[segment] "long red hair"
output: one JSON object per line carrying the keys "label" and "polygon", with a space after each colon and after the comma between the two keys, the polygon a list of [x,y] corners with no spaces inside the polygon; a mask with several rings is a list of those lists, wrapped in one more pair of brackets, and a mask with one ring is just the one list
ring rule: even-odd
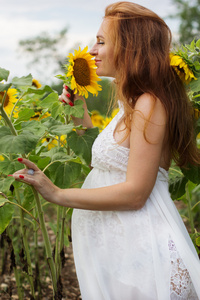
{"label": "long red hair", "polygon": [[176,73],[170,65],[169,55],[171,44],[171,31],[164,21],[156,14],[150,10],[132,2],[118,2],[107,6],[105,13],[105,18],[110,18],[110,33],[114,43],[114,60],[117,71],[116,83],[117,91],[117,95],[124,104],[125,112],[125,120],[128,128],[130,124],[129,120],[137,100],[142,94],[147,93],[151,94],[154,99],[158,98],[162,103],[166,111],[168,121],[167,126],[168,130],[167,134],[169,146],[171,151],[171,158],[181,167],[185,167],[189,164],[200,164],[200,157],[195,138],[193,119],[191,112],[191,104],[188,98],[184,85]]}

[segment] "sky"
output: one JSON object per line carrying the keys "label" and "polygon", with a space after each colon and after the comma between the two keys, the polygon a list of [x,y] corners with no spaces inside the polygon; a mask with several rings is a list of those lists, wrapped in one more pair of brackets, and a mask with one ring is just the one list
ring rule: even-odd
{"label": "sky", "polygon": [[[24,0],[0,0],[1,7],[0,14],[0,67],[9,70],[11,77],[18,76],[25,76],[30,73],[35,77],[40,76],[32,65],[27,67],[28,60],[20,55],[18,45],[19,41],[29,38],[33,38],[45,31],[51,34],[58,32],[67,26],[68,28],[67,39],[60,50],[67,57],[69,49],[73,48],[73,45],[78,44],[82,47],[89,45],[95,40],[96,34],[101,23],[105,7],[110,4],[116,1],[114,0],[36,0],[32,1]],[[173,0],[135,0],[134,2],[144,6],[152,10],[164,19],[171,29],[173,34],[176,35],[178,31],[178,22],[165,17],[177,11],[173,4]],[[48,80],[48,73],[47,76],[40,80]]]}

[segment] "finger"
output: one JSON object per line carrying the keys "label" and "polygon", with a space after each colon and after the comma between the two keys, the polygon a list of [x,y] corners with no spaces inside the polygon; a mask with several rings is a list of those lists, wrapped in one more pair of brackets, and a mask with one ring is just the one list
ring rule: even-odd
{"label": "finger", "polygon": [[74,106],[74,103],[68,98],[72,95],[69,94],[65,95],[66,94],[61,94],[63,95],[59,96],[59,101],[65,104],[69,104],[70,106]]}
{"label": "finger", "polygon": [[32,171],[34,170],[32,168],[28,169],[30,168],[24,168],[26,169],[22,169],[17,171],[12,175],[16,174],[14,175],[29,175],[33,176],[34,174],[38,174],[39,171],[35,171],[35,169],[33,173]]}
{"label": "finger", "polygon": [[21,169],[17,171],[12,175],[16,174],[17,175],[23,174],[21,175],[27,174],[27,170],[29,169]]}
{"label": "finger", "polygon": [[27,159],[23,158],[18,158],[18,161],[23,164],[29,168],[34,169],[32,170],[39,171],[40,170],[34,163]]}
{"label": "finger", "polygon": [[64,104],[68,103],[66,102],[68,101],[64,100],[62,95],[60,95],[58,99],[58,100]]}
{"label": "finger", "polygon": [[63,89],[62,94],[62,95],[64,98],[65,100],[65,98],[70,99],[71,97],[71,93],[70,92],[65,90],[66,89]]}
{"label": "finger", "polygon": [[34,186],[34,185],[36,182],[35,178],[32,176],[31,175],[19,174],[14,173],[13,175],[12,175],[15,180],[18,181],[26,183]]}

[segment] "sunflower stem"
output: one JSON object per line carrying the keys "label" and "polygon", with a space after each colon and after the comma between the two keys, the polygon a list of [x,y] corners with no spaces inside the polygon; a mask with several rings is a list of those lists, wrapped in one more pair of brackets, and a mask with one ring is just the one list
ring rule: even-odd
{"label": "sunflower stem", "polygon": [[62,207],[61,218],[62,223],[61,224],[60,239],[60,249],[59,247],[60,262],[58,272],[59,275],[61,272],[62,263],[61,262],[61,255],[64,245],[64,237],[65,231],[64,233],[65,228],[65,224],[66,212],[66,207]]}
{"label": "sunflower stem", "polygon": [[19,299],[19,300],[23,300],[24,299],[23,296],[23,291],[21,282],[19,269],[17,268],[15,260],[15,254],[12,241],[11,232],[10,228],[9,227],[11,226],[8,226],[6,230],[8,236],[10,241],[11,241],[11,250],[12,250],[14,255],[13,259],[14,259],[13,263],[14,263],[13,267],[16,283],[17,288],[17,292]]}
{"label": "sunflower stem", "polygon": [[[35,299],[35,293],[33,279],[33,272],[31,264],[31,258],[28,244],[27,235],[26,227],[24,221],[24,212],[21,208],[20,211],[20,218],[21,232],[24,246],[25,250],[28,267],[28,273],[27,271],[28,278],[30,285],[31,289],[31,293],[34,299]],[[18,203],[21,205],[21,200],[18,189],[15,189],[15,192]]]}
{"label": "sunflower stem", "polygon": [[189,220],[191,229],[191,232],[194,233],[195,231],[194,226],[194,222],[192,212],[191,199],[189,191],[188,183],[189,184],[188,182],[186,185],[186,198],[188,205],[187,204],[188,216]]}
{"label": "sunflower stem", "polygon": [[[40,267],[38,251],[38,229],[37,222],[34,222],[34,246],[35,262],[36,262],[35,269],[36,267],[35,274],[35,280],[37,284],[36,286],[39,294],[39,298],[41,295],[41,286],[40,271]],[[34,211],[35,213],[34,212],[34,217],[37,218],[37,211],[35,207]]]}
{"label": "sunflower stem", "polygon": [[36,188],[32,187],[32,190],[35,197],[38,214],[39,219],[42,233],[43,235],[46,253],[47,257],[47,261],[50,269],[52,279],[54,294],[56,293],[57,289],[57,281],[55,264],[53,259],[51,246],[49,238],[45,224],[43,209],[42,208],[38,193],[35,189]]}
{"label": "sunflower stem", "polygon": [[63,207],[59,206],[57,208],[57,222],[56,237],[55,254],[55,262],[57,277],[57,281],[58,279],[60,274],[59,273],[60,258],[59,253],[60,236],[59,234],[60,228],[60,224],[61,212],[62,208]]}
{"label": "sunflower stem", "polygon": [[10,119],[11,121],[12,117],[14,110],[18,103],[23,97],[25,93],[22,93],[20,97],[18,99],[14,105],[10,115]]}
{"label": "sunflower stem", "polygon": [[5,121],[5,122],[10,129],[13,135],[17,136],[17,132],[14,127],[11,121],[5,111],[3,107],[3,104],[0,109],[1,110],[1,114]]}

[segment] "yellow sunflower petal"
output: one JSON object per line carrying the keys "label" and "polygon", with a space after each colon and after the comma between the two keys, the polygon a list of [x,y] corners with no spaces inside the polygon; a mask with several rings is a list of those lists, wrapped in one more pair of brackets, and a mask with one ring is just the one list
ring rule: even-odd
{"label": "yellow sunflower petal", "polygon": [[[17,101],[17,90],[13,88],[9,88],[6,95],[4,103],[4,109],[7,114],[10,115],[14,106],[14,105]],[[0,92],[0,103],[2,103],[5,93],[6,92]]]}
{"label": "yellow sunflower petal", "polygon": [[70,53],[68,56],[68,62],[66,75],[69,79],[70,76],[71,88],[74,92],[84,96],[87,98],[88,96],[88,92],[93,93],[91,94],[96,95],[99,93],[97,92],[101,90],[101,86],[96,82],[102,80],[97,76],[96,72],[96,68],[93,56],[88,52],[88,47],[85,47],[82,51],[80,46],[78,50],[74,50],[74,54]]}
{"label": "yellow sunflower petal", "polygon": [[42,86],[38,80],[34,79],[32,79],[32,86],[35,86],[37,88],[43,87]]}
{"label": "yellow sunflower petal", "polygon": [[183,58],[178,55],[170,53],[170,65],[174,68],[181,80],[187,84],[193,79],[197,79],[194,75],[190,68],[189,68],[187,64],[183,59]]}

